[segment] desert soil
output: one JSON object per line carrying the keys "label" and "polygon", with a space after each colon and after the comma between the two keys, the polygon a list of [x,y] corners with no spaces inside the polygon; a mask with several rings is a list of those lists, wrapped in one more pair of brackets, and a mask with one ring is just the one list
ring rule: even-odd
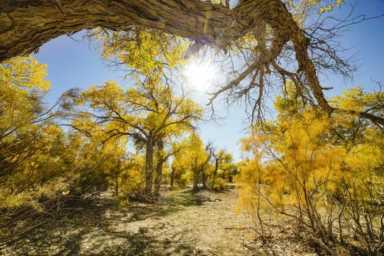
{"label": "desert soil", "polygon": [[166,192],[157,204],[130,203],[125,206],[117,206],[113,199],[106,196],[99,198],[96,202],[86,203],[80,203],[59,209],[61,213],[54,217],[45,216],[34,220],[37,224],[40,220],[42,225],[35,228],[0,249],[0,255],[118,255],[137,256],[146,255],[150,256],[195,255],[203,256],[277,255],[313,255],[309,249],[295,236],[288,225],[283,228],[272,228],[270,242],[263,243],[258,239],[249,216],[236,210],[237,196],[235,189],[220,193],[204,192],[193,194],[188,190]]}

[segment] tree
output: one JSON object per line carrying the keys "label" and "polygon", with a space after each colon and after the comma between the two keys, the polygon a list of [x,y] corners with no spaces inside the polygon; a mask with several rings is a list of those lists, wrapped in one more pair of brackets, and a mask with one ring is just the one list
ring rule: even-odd
{"label": "tree", "polygon": [[[160,140],[157,145],[156,166],[156,174],[154,186],[154,194],[155,196],[159,196],[160,189],[162,181],[163,171],[164,164],[170,159],[170,157],[174,156],[183,150],[183,148],[178,143],[174,143],[168,142],[170,146],[168,150],[165,150],[164,145],[164,140]],[[171,175],[171,187],[173,186],[173,182],[174,174],[172,170]]]}
{"label": "tree", "polygon": [[182,150],[176,150],[171,164],[170,171],[170,187],[172,190],[175,186],[175,181],[179,187],[184,187],[186,186],[188,181],[189,181],[187,175],[188,167],[189,167],[184,156],[185,150],[187,150],[186,143],[185,139],[172,146],[175,148],[175,147],[179,149],[179,148]]}
{"label": "tree", "polygon": [[40,98],[42,94],[49,88],[50,84],[46,79],[47,74],[45,65],[40,64],[34,59],[32,57],[24,58],[19,57],[0,64],[0,84],[1,82],[0,95],[1,99],[0,111],[2,121],[0,128],[0,140],[4,140],[8,136],[14,135],[16,131],[26,126],[36,123],[45,118],[41,107]]}
{"label": "tree", "polygon": [[[332,254],[340,249],[353,251],[360,250],[369,255],[377,255],[383,251],[381,234],[383,226],[381,222],[383,215],[382,202],[383,166],[384,162],[382,140],[383,134],[380,128],[369,122],[363,122],[354,116],[340,114],[330,116],[297,100],[294,87],[290,87],[286,96],[277,98],[275,105],[278,112],[277,120],[256,127],[248,138],[243,141],[244,150],[251,153],[251,159],[242,164],[240,171],[240,196],[243,206],[253,212],[263,231],[262,212],[267,211],[290,218],[297,223],[298,230],[304,230],[311,234],[313,242],[326,253]],[[382,92],[365,93],[360,89],[353,89],[331,101],[340,108],[356,109],[360,110],[381,104]],[[357,235],[360,249],[352,246],[352,237]],[[383,115],[382,110],[377,110],[376,115]]]}
{"label": "tree", "polygon": [[[160,181],[162,166],[166,158],[163,152],[164,144],[170,137],[180,135],[185,131],[193,128],[193,123],[201,118],[202,112],[201,108],[194,102],[184,97],[175,96],[169,86],[138,83],[135,87],[128,89],[126,92],[116,84],[112,82],[108,82],[104,86],[91,88],[82,93],[79,103],[85,106],[83,111],[78,114],[87,116],[91,119],[93,124],[99,124],[101,134],[104,136],[104,141],[108,141],[109,139],[127,136],[131,137],[137,146],[145,148],[145,193],[149,195],[153,190],[154,155],[156,147],[158,148],[158,154],[157,158],[158,162],[157,171]],[[84,125],[92,129],[93,125]],[[94,111],[85,111],[90,108]]]}
{"label": "tree", "polygon": [[[350,69],[346,62],[340,58],[330,44],[333,35],[340,24],[320,29],[323,21],[313,27],[305,27],[305,21],[310,9],[318,8],[319,13],[325,13],[344,1],[322,1],[244,0],[232,9],[226,1],[203,1],[197,0],[185,1],[167,0],[166,2],[152,1],[104,1],[84,3],[80,0],[70,1],[6,1],[0,5],[0,9],[5,14],[0,17],[0,22],[3,26],[0,33],[0,61],[19,55],[24,55],[35,51],[44,43],[63,34],[70,34],[81,30],[99,27],[109,30],[129,32],[138,28],[152,29],[156,33],[164,33],[189,39],[194,42],[189,49],[192,53],[206,45],[216,47],[225,51],[230,55],[241,52],[238,56],[250,56],[245,58],[245,65],[237,70],[238,76],[234,77],[231,82],[217,90],[212,99],[225,92],[229,92],[236,97],[253,94],[253,106],[252,115],[261,116],[261,108],[268,79],[275,77],[285,81],[287,77],[296,83],[301,98],[311,103],[316,103],[324,110],[331,114],[335,109],[328,102],[325,97],[316,72],[321,69],[329,69],[346,74]],[[366,112],[358,112],[360,116],[384,126],[384,119]],[[284,56],[295,56],[295,63],[290,63],[285,67],[278,63],[284,63]],[[289,70],[293,66],[297,66],[296,70]]]}
{"label": "tree", "polygon": [[209,165],[210,159],[211,161],[212,151],[211,147],[209,144],[205,146],[198,134],[195,132],[190,136],[188,137],[180,143],[182,148],[179,153],[176,154],[172,166],[172,171],[176,173],[171,174],[171,178],[175,178],[176,175],[180,176],[180,172],[184,172],[188,174],[189,178],[192,182],[192,191],[196,193],[199,189],[199,183],[204,181],[203,177]]}
{"label": "tree", "polygon": [[[97,167],[101,166],[99,160],[106,156],[106,152],[99,149],[89,140],[80,134],[72,131],[64,131],[56,122],[58,117],[62,117],[62,107],[66,107],[66,101],[67,93],[54,104],[48,108],[40,101],[50,86],[46,78],[46,66],[38,63],[34,58],[30,57],[23,58],[19,57],[6,62],[0,65],[0,100],[0,181],[1,185],[0,194],[1,201],[0,208],[21,208],[29,205],[40,209],[47,200],[56,199],[63,192],[90,191],[86,188],[93,188],[96,180],[100,181],[101,173]],[[111,165],[111,161],[104,160],[105,167]],[[93,170],[92,180],[89,175],[89,170]]]}
{"label": "tree", "polygon": [[232,162],[233,160],[232,155],[224,150],[220,150],[218,151],[213,153],[213,165],[214,167],[210,176],[210,187],[215,190],[219,190],[223,189],[226,181],[231,182],[233,177],[233,172],[235,168],[234,164]]}
{"label": "tree", "polygon": [[50,84],[46,79],[46,66],[38,63],[33,57],[19,57],[0,64],[0,180],[1,186],[0,195],[2,203],[0,207],[15,206],[21,205],[29,201],[32,205],[35,201],[30,196],[44,192],[38,184],[48,185],[60,170],[60,161],[55,160],[63,146],[63,134],[60,128],[53,124],[52,120],[55,115],[57,104],[46,110],[41,102],[41,97],[48,89]]}

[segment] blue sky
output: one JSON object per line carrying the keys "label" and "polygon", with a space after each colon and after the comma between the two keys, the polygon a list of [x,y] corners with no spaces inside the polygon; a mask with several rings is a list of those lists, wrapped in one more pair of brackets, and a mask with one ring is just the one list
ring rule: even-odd
{"label": "blue sky", "polygon": [[[369,90],[376,88],[374,81],[384,81],[384,49],[383,45],[384,41],[384,17],[375,19],[351,26],[340,38],[341,45],[348,50],[346,54],[351,57],[352,63],[357,67],[357,71],[353,74],[353,78],[346,80],[339,76],[335,76],[331,74],[322,77],[323,84],[332,86],[336,89],[329,92],[331,95],[340,93],[343,90],[352,86],[360,86]],[[347,1],[345,6],[336,11],[337,17],[344,17],[349,13],[352,5],[354,9],[354,16],[365,15],[368,17],[372,17],[384,14],[384,0],[369,0],[365,1],[357,0],[355,1]]]}
{"label": "blue sky", "polygon": [[[125,87],[131,82],[124,78],[125,73],[113,67],[101,59],[99,52],[89,41],[82,39],[81,35],[77,35],[72,38],[63,36],[49,42],[42,47],[36,57],[42,63],[48,64],[48,77],[52,83],[52,87],[46,98],[47,103],[54,102],[63,92],[71,88],[86,88],[92,85],[99,85],[108,80],[115,80]],[[359,86],[371,90],[375,88],[374,81],[384,81],[384,17],[352,26],[340,39],[342,46],[348,49],[347,55],[352,57],[353,64],[358,68],[352,79],[347,79],[331,74],[321,76],[322,83],[327,86],[332,86],[336,89],[329,91],[327,95],[335,95],[352,86]],[[228,149],[238,159],[240,158],[239,141],[246,133],[247,122],[244,108],[238,105],[234,105],[228,108],[219,105],[219,115],[226,118],[215,121],[203,122],[200,128],[200,132],[205,141],[213,142],[216,147]],[[363,1],[348,1],[344,7],[336,11],[337,17],[343,17],[349,12],[351,3],[355,5],[355,16],[362,14],[369,16],[376,16],[384,13],[384,0],[373,0]],[[202,97],[201,93],[197,93],[193,96],[198,100]]]}

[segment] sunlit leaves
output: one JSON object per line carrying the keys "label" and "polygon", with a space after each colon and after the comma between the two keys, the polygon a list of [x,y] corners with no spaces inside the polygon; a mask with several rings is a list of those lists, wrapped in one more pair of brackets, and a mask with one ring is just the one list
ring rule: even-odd
{"label": "sunlit leaves", "polygon": [[336,8],[340,6],[344,3],[344,0],[302,0],[300,1],[289,1],[291,5],[297,5],[306,6],[309,8],[319,8],[319,12],[321,13],[325,13],[330,12]]}
{"label": "sunlit leaves", "polygon": [[39,64],[36,60],[31,57],[17,57],[1,64],[0,65],[0,135],[3,139],[8,135],[18,129],[20,129],[31,122],[41,110],[41,106],[39,100],[40,94],[49,88],[49,82],[46,78],[46,65]]}
{"label": "sunlit leaves", "polygon": [[5,86],[9,87],[12,86],[17,87],[21,89],[35,89],[47,90],[50,86],[50,81],[46,80],[47,72],[47,66],[43,64],[38,63],[37,60],[32,57],[16,57],[0,64],[0,83],[3,87]]}
{"label": "sunlit leaves", "polygon": [[103,44],[103,56],[108,59],[116,60],[121,64],[126,65],[134,71],[146,76],[146,78],[154,80],[154,83],[158,83],[162,76],[165,69],[174,67],[184,62],[183,56],[188,46],[187,41],[164,33],[144,29],[136,28],[124,33],[120,32],[97,33]]}
{"label": "sunlit leaves", "polygon": [[242,162],[239,181],[241,206],[254,212],[259,208],[272,210],[278,213],[288,214],[298,220],[312,227],[315,232],[324,225],[329,225],[316,217],[320,214],[326,218],[333,218],[336,208],[346,223],[352,221],[350,216],[343,213],[346,208],[354,214],[358,215],[357,207],[371,218],[381,218],[377,213],[383,210],[377,202],[382,202],[384,178],[383,172],[384,160],[383,133],[381,129],[371,124],[358,119],[354,111],[373,111],[377,114],[382,113],[382,92],[373,92],[367,93],[356,87],[333,99],[331,103],[339,108],[350,110],[350,114],[335,113],[331,115],[322,112],[314,107],[306,106],[296,100],[294,90],[288,87],[288,92],[285,97],[278,97],[275,103],[278,114],[276,120],[268,122],[254,128],[249,136],[242,141],[244,151],[248,152],[250,159]]}
{"label": "sunlit leaves", "polygon": [[207,160],[208,154],[205,149],[204,144],[202,140],[197,133],[191,133],[193,134],[180,142],[178,146],[182,149],[175,154],[175,159],[172,164],[175,171],[180,173],[184,176],[180,177],[180,178],[186,181],[192,181],[194,175],[200,172],[202,166]]}

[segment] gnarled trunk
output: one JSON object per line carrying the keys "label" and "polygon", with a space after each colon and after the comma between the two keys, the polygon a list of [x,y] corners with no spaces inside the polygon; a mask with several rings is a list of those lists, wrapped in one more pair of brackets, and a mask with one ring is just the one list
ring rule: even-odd
{"label": "gnarled trunk", "polygon": [[114,193],[115,197],[118,197],[119,195],[119,177],[118,173],[115,173],[114,179],[115,179]]}
{"label": "gnarled trunk", "polygon": [[192,192],[194,192],[194,193],[199,191],[199,187],[198,186],[200,178],[200,173],[201,173],[200,169],[196,169],[194,170],[193,171],[193,181]]}
{"label": "gnarled trunk", "polygon": [[171,168],[170,179],[170,189],[173,189],[174,187],[175,173],[175,172],[174,168]]}
{"label": "gnarled trunk", "polygon": [[209,1],[191,0],[102,0],[95,1],[75,0],[14,0],[12,1],[1,1],[0,6],[0,61],[14,56],[28,54],[38,50],[44,43],[61,35],[72,34],[81,30],[101,27],[117,31],[129,31],[132,26],[139,26],[154,29],[194,40],[201,44],[210,44],[222,48],[251,31],[256,31],[260,24],[274,24],[270,26],[278,30],[275,34],[285,39],[290,31],[286,28],[296,25],[281,0],[244,0],[234,9],[218,4],[213,4]]}
{"label": "gnarled trunk", "polygon": [[150,195],[152,194],[153,173],[153,153],[154,147],[152,139],[148,139],[146,143],[145,165],[145,194]]}
{"label": "gnarled trunk", "polygon": [[37,50],[42,45],[48,41],[62,35],[74,33],[84,29],[89,29],[100,27],[118,31],[127,31],[134,25],[160,30],[176,35],[197,40],[203,43],[214,43],[225,34],[226,38],[237,38],[246,31],[241,24],[234,19],[232,11],[227,7],[197,0],[101,0],[95,1],[73,0],[14,0],[10,1],[1,1],[0,6],[0,61],[18,55],[28,54]]}
{"label": "gnarled trunk", "polygon": [[219,162],[220,160],[217,156],[215,159],[215,165],[212,177],[211,185],[211,189],[214,189],[216,180],[217,172],[219,168]]}
{"label": "gnarled trunk", "polygon": [[154,188],[154,194],[157,196],[159,196],[162,179],[162,175],[164,160],[165,160],[164,157],[163,153],[164,145],[162,141],[159,141],[157,145],[158,145],[157,150],[157,155],[156,174]]}
{"label": "gnarled trunk", "polygon": [[208,177],[205,171],[203,169],[202,174],[202,188],[206,190],[207,188],[208,190],[207,181]]}

